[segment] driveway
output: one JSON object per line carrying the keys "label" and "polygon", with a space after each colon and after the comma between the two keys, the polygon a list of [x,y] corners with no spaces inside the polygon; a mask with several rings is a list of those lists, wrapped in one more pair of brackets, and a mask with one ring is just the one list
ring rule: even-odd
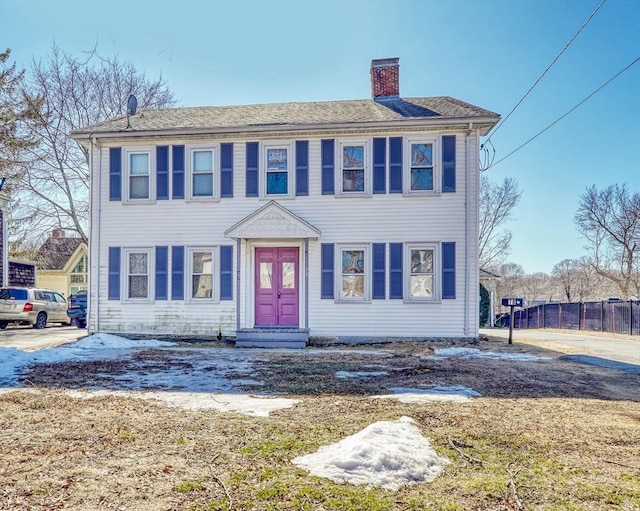
{"label": "driveway", "polygon": [[[629,365],[637,366],[635,372],[640,372],[640,339],[636,337],[626,337],[581,331],[577,332],[568,332],[555,330],[535,329],[513,329],[513,341],[532,344],[569,354],[570,357],[582,362],[597,365],[612,367],[617,364],[622,368]],[[508,340],[509,328],[495,328],[493,329],[480,329],[481,335],[503,338]]]}
{"label": "driveway", "polygon": [[35,329],[30,326],[16,326],[10,325],[4,330],[0,330],[0,346],[5,347],[13,347],[25,351],[33,351],[45,348],[50,348],[77,341],[83,337],[87,336],[87,329],[79,329],[74,326],[48,326],[43,329]]}

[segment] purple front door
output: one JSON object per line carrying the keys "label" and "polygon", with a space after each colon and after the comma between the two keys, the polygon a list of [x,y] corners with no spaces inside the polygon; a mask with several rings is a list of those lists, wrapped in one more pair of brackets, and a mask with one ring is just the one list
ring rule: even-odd
{"label": "purple front door", "polygon": [[299,249],[295,247],[277,248],[266,247],[255,249],[255,326],[298,326],[299,295],[298,288],[299,281],[298,274]]}

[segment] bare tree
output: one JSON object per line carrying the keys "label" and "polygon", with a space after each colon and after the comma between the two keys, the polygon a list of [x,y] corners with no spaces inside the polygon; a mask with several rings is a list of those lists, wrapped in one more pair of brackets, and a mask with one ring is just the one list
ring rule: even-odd
{"label": "bare tree", "polygon": [[625,185],[612,185],[600,191],[594,186],[587,189],[581,198],[575,220],[578,229],[587,240],[591,263],[597,273],[613,282],[618,286],[623,298],[627,298],[630,294],[640,295],[640,262],[638,261],[640,244],[640,194],[630,192]]}
{"label": "bare tree", "polygon": [[10,191],[12,183],[21,174],[24,151],[33,146],[34,142],[25,131],[25,121],[37,118],[39,108],[41,104],[41,98],[24,97],[23,92],[24,71],[18,71],[15,62],[11,65],[7,64],[12,50],[8,49],[0,54],[0,179],[7,179],[5,191]]}
{"label": "bare tree", "polygon": [[136,70],[133,64],[120,62],[117,57],[102,59],[94,51],[84,61],[62,52],[54,45],[51,55],[43,62],[34,62],[24,89],[26,96],[43,96],[44,102],[37,119],[28,123],[28,135],[38,143],[29,150],[29,161],[20,180],[16,183],[17,193],[13,208],[16,230],[13,234],[19,239],[32,241],[50,232],[52,228],[62,227],[87,241],[89,171],[87,151],[68,136],[72,130],[125,114],[127,99],[132,94],[136,94],[141,109],[163,108],[175,104],[174,96],[161,77],[151,81]]}
{"label": "bare tree", "polygon": [[497,303],[500,304],[503,297],[510,297],[521,296],[522,286],[523,279],[525,275],[523,267],[518,264],[510,262],[511,263],[505,263],[499,266],[496,271],[501,277],[496,286]]}
{"label": "bare tree", "polygon": [[480,184],[479,217],[479,254],[481,267],[496,269],[503,262],[509,253],[512,237],[512,233],[508,230],[503,228],[504,224],[512,217],[513,210],[518,204],[522,194],[514,178],[506,178],[500,183],[496,183],[490,180],[486,174],[482,174]]}

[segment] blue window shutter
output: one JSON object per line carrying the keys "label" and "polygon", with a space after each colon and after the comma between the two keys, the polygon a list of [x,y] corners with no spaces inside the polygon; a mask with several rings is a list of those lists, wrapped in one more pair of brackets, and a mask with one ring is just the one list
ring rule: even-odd
{"label": "blue window shutter", "polygon": [[442,288],[442,299],[456,299],[455,286],[455,242],[442,242],[442,279],[443,283]]}
{"label": "blue window shutter", "polygon": [[335,193],[335,183],[334,174],[335,162],[334,164],[335,157],[334,146],[335,148],[335,143],[333,139],[323,139],[321,142],[321,170],[322,192],[323,195],[331,195]]}
{"label": "blue window shutter", "polygon": [[334,299],[334,243],[322,243],[321,248],[321,299]]}
{"label": "blue window shutter", "polygon": [[246,197],[258,197],[258,152],[259,146],[258,142],[246,142]]}
{"label": "blue window shutter", "polygon": [[372,299],[386,299],[386,277],[385,273],[386,265],[386,245],[383,243],[373,243],[373,280]]}
{"label": "blue window shutter", "polygon": [[108,256],[108,300],[120,300],[120,278],[121,256],[121,251],[120,247],[109,247]]}
{"label": "blue window shutter", "polygon": [[403,243],[389,243],[390,253],[390,299],[403,299]]}
{"label": "blue window shutter", "polygon": [[109,149],[109,197],[110,201],[120,201],[122,193],[122,180],[121,176],[122,158],[122,152],[120,147],[114,147]]}
{"label": "blue window shutter", "polygon": [[155,300],[167,300],[168,296],[168,246],[156,246],[155,251]]}
{"label": "blue window shutter", "polygon": [[175,145],[173,148],[173,190],[172,199],[183,199],[185,196],[184,192],[185,184],[185,149],[184,145]]}
{"label": "blue window shutter", "polygon": [[456,160],[455,156],[456,136],[454,135],[442,136],[442,166],[443,170],[442,181],[442,192],[456,192]]}
{"label": "blue window shutter", "polygon": [[386,152],[387,138],[373,138],[373,194],[382,194],[386,193]]}
{"label": "blue window shutter", "polygon": [[221,197],[233,197],[233,143],[222,143],[220,147],[221,155]]}
{"label": "blue window shutter", "polygon": [[308,183],[309,177],[308,173],[309,169],[308,164],[308,153],[309,141],[296,141],[296,195],[301,196],[308,196]]}
{"label": "blue window shutter", "polygon": [[169,198],[168,164],[169,150],[169,146],[158,146],[156,149],[156,183],[157,187],[156,194],[156,198],[160,200]]}
{"label": "blue window shutter", "polygon": [[225,246],[221,246],[220,251],[220,300],[233,300],[233,246],[229,245]]}
{"label": "blue window shutter", "polygon": [[171,296],[173,300],[184,300],[184,246],[172,246],[172,263]]}
{"label": "blue window shutter", "polygon": [[403,173],[402,162],[402,157],[403,141],[402,137],[391,137],[389,140],[389,161],[390,159],[389,170],[390,175],[389,184],[389,189],[390,193],[403,193],[403,188],[402,177]]}

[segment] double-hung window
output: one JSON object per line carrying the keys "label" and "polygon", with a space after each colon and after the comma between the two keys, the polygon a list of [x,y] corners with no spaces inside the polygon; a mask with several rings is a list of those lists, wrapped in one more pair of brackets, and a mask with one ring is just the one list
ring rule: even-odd
{"label": "double-hung window", "polygon": [[361,245],[339,246],[340,282],[339,296],[341,300],[350,301],[365,301],[369,299],[369,293],[371,275],[368,246]]}
{"label": "double-hung window", "polygon": [[263,147],[263,196],[273,196],[288,197],[293,195],[294,187],[293,181],[294,177],[294,163],[293,144],[280,144],[265,143]]}
{"label": "double-hung window", "polygon": [[126,185],[126,196],[129,201],[149,201],[154,199],[153,191],[154,189],[154,174],[153,170],[155,163],[154,153],[151,148],[130,148],[125,151],[127,176]]}
{"label": "double-hung window", "polygon": [[422,139],[408,139],[406,142],[406,151],[407,153],[405,169],[405,193],[414,194],[418,194],[438,192],[437,183],[437,176],[439,169],[437,165],[438,146],[436,138],[426,138]]}
{"label": "double-hung window", "polygon": [[408,244],[406,250],[405,256],[408,260],[408,266],[409,270],[406,275],[408,282],[406,288],[409,295],[404,297],[412,301],[429,301],[438,299],[436,272],[437,245],[433,244],[424,243],[426,244]]}
{"label": "double-hung window", "polygon": [[214,285],[214,277],[215,249],[211,248],[189,248],[189,267],[190,271],[189,292],[190,299],[195,300],[199,300],[206,299],[210,300],[215,298]]}
{"label": "double-hung window", "polygon": [[218,171],[217,152],[215,147],[199,147],[195,146],[189,148],[188,155],[188,173],[189,177],[188,186],[189,199],[210,199],[219,197],[218,182]]}
{"label": "double-hung window", "polygon": [[125,284],[126,288],[126,296],[128,300],[150,300],[150,295],[151,255],[151,249],[127,249],[125,253],[126,280]]}
{"label": "double-hung window", "polygon": [[337,176],[336,188],[338,191],[338,195],[363,195],[370,194],[370,169],[369,144],[368,140],[343,140],[338,145],[339,155],[338,153],[339,169]]}

